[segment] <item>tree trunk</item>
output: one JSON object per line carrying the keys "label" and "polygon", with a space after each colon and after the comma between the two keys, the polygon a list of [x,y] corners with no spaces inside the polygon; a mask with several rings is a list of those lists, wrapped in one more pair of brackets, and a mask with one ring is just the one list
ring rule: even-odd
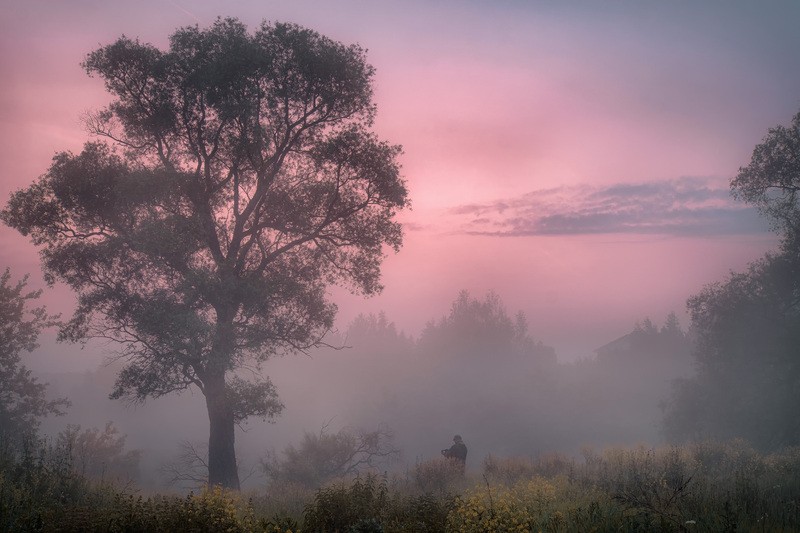
{"label": "tree trunk", "polygon": [[210,430],[208,454],[208,479],[209,485],[218,485],[228,489],[239,490],[240,486],[235,451],[235,425],[233,412],[226,398],[224,374],[208,379],[205,385],[205,393],[210,425]]}

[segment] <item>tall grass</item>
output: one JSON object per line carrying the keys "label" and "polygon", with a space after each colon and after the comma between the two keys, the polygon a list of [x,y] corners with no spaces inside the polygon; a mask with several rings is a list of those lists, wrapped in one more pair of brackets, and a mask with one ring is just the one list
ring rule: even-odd
{"label": "tall grass", "polygon": [[760,455],[743,442],[704,443],[683,447],[610,449],[602,451],[585,450],[581,458],[553,455],[530,458],[487,457],[480,469],[463,476],[440,461],[419,464],[400,475],[374,474],[334,482],[315,491],[282,485],[247,494],[208,489],[182,497],[160,496],[142,497],[123,487],[89,482],[75,473],[64,454],[51,447],[30,448],[16,454],[0,453],[0,531],[218,531],[287,533],[310,532],[462,532],[515,531],[579,532],[591,531],[664,532],[800,531],[800,449],[792,448],[770,455]]}

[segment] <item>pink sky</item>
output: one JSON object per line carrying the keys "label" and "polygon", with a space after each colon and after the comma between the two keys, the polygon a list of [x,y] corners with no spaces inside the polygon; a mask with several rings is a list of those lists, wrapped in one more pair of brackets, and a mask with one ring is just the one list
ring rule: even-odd
{"label": "pink sky", "polygon": [[[347,43],[357,42],[369,49],[369,59],[376,68],[377,129],[382,137],[404,146],[403,164],[414,208],[401,216],[407,227],[405,248],[384,262],[385,293],[368,301],[335,293],[341,304],[340,323],[343,328],[358,312],[382,310],[404,330],[416,334],[426,321],[443,315],[461,288],[480,296],[493,289],[512,311],[526,312],[534,334],[567,359],[591,354],[592,349],[625,333],[645,315],[660,323],[671,309],[682,314],[687,296],[773,248],[775,240],[745,207],[731,203],[726,185],[770,126],[787,122],[800,108],[800,38],[794,26],[800,15],[797,3],[676,2],[645,5],[640,2],[329,2],[141,0],[136,2],[8,0],[0,20],[0,198],[44,173],[55,151],[78,150],[87,138],[80,121],[82,113],[107,102],[101,82],[86,76],[79,64],[87,52],[124,34],[161,46],[176,26],[211,23],[217,15],[238,17],[253,28],[263,19],[295,22]],[[36,250],[6,227],[0,228],[0,265],[10,265],[17,276],[29,271],[40,285]],[[46,297],[53,310],[69,311],[71,293],[59,288]],[[72,369],[87,354],[68,349],[59,364]]]}

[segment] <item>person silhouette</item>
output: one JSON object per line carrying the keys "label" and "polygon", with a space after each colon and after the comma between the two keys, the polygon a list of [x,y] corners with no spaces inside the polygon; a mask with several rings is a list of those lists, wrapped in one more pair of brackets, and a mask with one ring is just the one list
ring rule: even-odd
{"label": "person silhouette", "polygon": [[453,438],[454,444],[448,449],[441,450],[442,455],[447,458],[456,461],[460,466],[462,473],[464,472],[467,454],[467,448],[463,441],[462,437],[456,434]]}

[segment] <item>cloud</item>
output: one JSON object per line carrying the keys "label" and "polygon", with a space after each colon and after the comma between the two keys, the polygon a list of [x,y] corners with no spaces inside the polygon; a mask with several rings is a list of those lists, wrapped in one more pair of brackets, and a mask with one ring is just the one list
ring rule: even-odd
{"label": "cloud", "polygon": [[590,186],[569,186],[533,191],[515,198],[499,200],[483,204],[468,204],[452,208],[449,213],[457,219],[461,231],[468,234],[507,236],[600,234],[651,234],[697,236],[754,234],[768,232],[768,225],[752,207],[733,201],[728,189],[703,178],[686,177],[681,179],[641,183],[619,183],[604,187]]}

